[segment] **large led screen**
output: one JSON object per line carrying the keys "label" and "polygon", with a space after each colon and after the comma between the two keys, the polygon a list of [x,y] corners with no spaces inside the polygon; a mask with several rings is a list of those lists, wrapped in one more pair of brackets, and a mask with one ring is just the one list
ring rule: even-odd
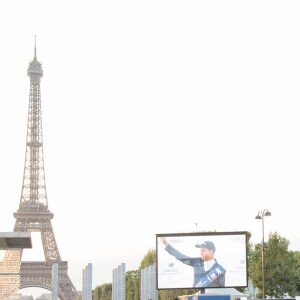
{"label": "large led screen", "polygon": [[174,234],[156,234],[156,250],[157,284],[158,289],[202,288],[247,287],[248,277],[247,266],[248,268],[247,253],[247,232],[215,232],[211,233],[196,233]]}

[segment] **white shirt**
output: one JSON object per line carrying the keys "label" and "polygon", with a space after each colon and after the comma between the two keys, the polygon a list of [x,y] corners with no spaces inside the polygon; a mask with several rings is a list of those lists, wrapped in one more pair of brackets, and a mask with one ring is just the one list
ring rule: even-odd
{"label": "white shirt", "polygon": [[204,270],[207,271],[215,264],[215,259],[211,259],[210,261],[204,261]]}

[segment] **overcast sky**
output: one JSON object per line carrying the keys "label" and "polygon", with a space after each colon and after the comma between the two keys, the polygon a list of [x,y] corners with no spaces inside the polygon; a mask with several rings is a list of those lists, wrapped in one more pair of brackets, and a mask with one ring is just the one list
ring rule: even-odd
{"label": "overcast sky", "polygon": [[[0,1],[1,50],[0,61],[0,128],[1,132],[0,165],[1,198],[0,231],[12,231],[15,221],[13,214],[19,206],[24,164],[29,94],[29,80],[26,69],[34,54],[34,35],[37,35],[37,57],[43,66],[44,75],[41,82],[45,169],[49,210],[54,213],[52,225],[62,259],[69,262],[69,276],[78,290],[82,287],[82,271],[88,263],[93,263],[93,287],[112,281],[112,270],[122,263],[126,263],[126,270],[136,270],[148,250],[155,248],[155,234],[200,231],[251,231],[254,243],[261,241],[261,222],[254,219],[258,211],[269,209],[273,215],[265,221],[265,236],[275,231],[291,241],[291,250],[300,250],[299,212],[296,207],[300,197],[300,84],[300,1],[176,1],[155,0],[149,1]],[[44,258],[34,234],[33,249],[24,251],[24,257]]]}

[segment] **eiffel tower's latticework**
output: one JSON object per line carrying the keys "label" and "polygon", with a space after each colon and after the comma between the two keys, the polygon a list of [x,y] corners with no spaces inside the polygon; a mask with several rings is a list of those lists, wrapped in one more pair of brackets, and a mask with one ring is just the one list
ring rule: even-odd
{"label": "eiffel tower's latticework", "polygon": [[[7,251],[3,261],[0,264],[0,272],[7,272],[13,265],[19,267],[19,271],[11,272],[15,274],[5,276],[5,278],[11,277],[11,287],[8,289],[0,283],[0,296],[2,289],[2,294],[13,293],[16,288],[38,287],[52,290],[52,267],[53,263],[58,263],[59,298],[62,300],[73,300],[77,299],[77,292],[68,275],[68,265],[67,261],[62,261],[59,252],[55,238],[51,222],[53,215],[48,208],[45,179],[43,149],[41,102],[40,81],[43,74],[42,65],[37,59],[35,45],[34,54],[34,58],[30,63],[28,69],[28,75],[30,78],[30,85],[26,151],[24,172],[21,196],[19,208],[14,214],[16,220],[14,228],[14,231],[19,232],[29,231],[40,232],[44,251],[45,261],[29,261],[25,262],[21,261],[22,251]],[[19,273],[19,276],[15,275]]]}

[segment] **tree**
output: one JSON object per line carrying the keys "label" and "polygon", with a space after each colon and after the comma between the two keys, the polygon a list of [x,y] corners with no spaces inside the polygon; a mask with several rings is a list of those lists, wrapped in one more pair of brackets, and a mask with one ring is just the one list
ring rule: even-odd
{"label": "tree", "polygon": [[169,290],[160,290],[159,293],[159,299],[162,300],[172,300],[177,299],[178,296],[185,295],[191,295],[197,293],[198,290],[196,289],[171,289]]}
{"label": "tree", "polygon": [[262,297],[262,249],[264,252],[265,286],[265,295],[270,297],[281,298],[287,295],[294,297],[297,292],[297,281],[299,277],[298,266],[299,265],[293,252],[288,250],[289,242],[286,238],[282,237],[277,233],[270,233],[268,242],[263,249],[261,244],[256,245],[250,250],[249,265],[249,274],[253,283],[259,290],[257,297]]}
{"label": "tree", "polygon": [[152,249],[149,249],[147,253],[142,260],[140,264],[140,266],[138,270],[127,271],[126,274],[126,299],[129,300],[139,300],[140,298],[140,275],[141,269],[148,267],[154,263],[156,262],[156,250]]}
{"label": "tree", "polygon": [[139,300],[140,298],[140,270],[135,270],[131,271],[127,271],[126,274],[126,299],[129,300]]}
{"label": "tree", "polygon": [[300,291],[300,252],[298,251],[294,251],[293,254],[294,252],[294,256],[297,262],[296,271],[297,275],[296,279],[297,285],[297,291]]}
{"label": "tree", "polygon": [[147,253],[142,260],[140,265],[140,269],[144,269],[144,268],[148,267],[156,262],[156,250],[154,249],[149,249]]}
{"label": "tree", "polygon": [[96,287],[94,291],[94,295],[93,299],[96,300],[111,300],[112,298],[112,285],[111,283],[107,283]]}

